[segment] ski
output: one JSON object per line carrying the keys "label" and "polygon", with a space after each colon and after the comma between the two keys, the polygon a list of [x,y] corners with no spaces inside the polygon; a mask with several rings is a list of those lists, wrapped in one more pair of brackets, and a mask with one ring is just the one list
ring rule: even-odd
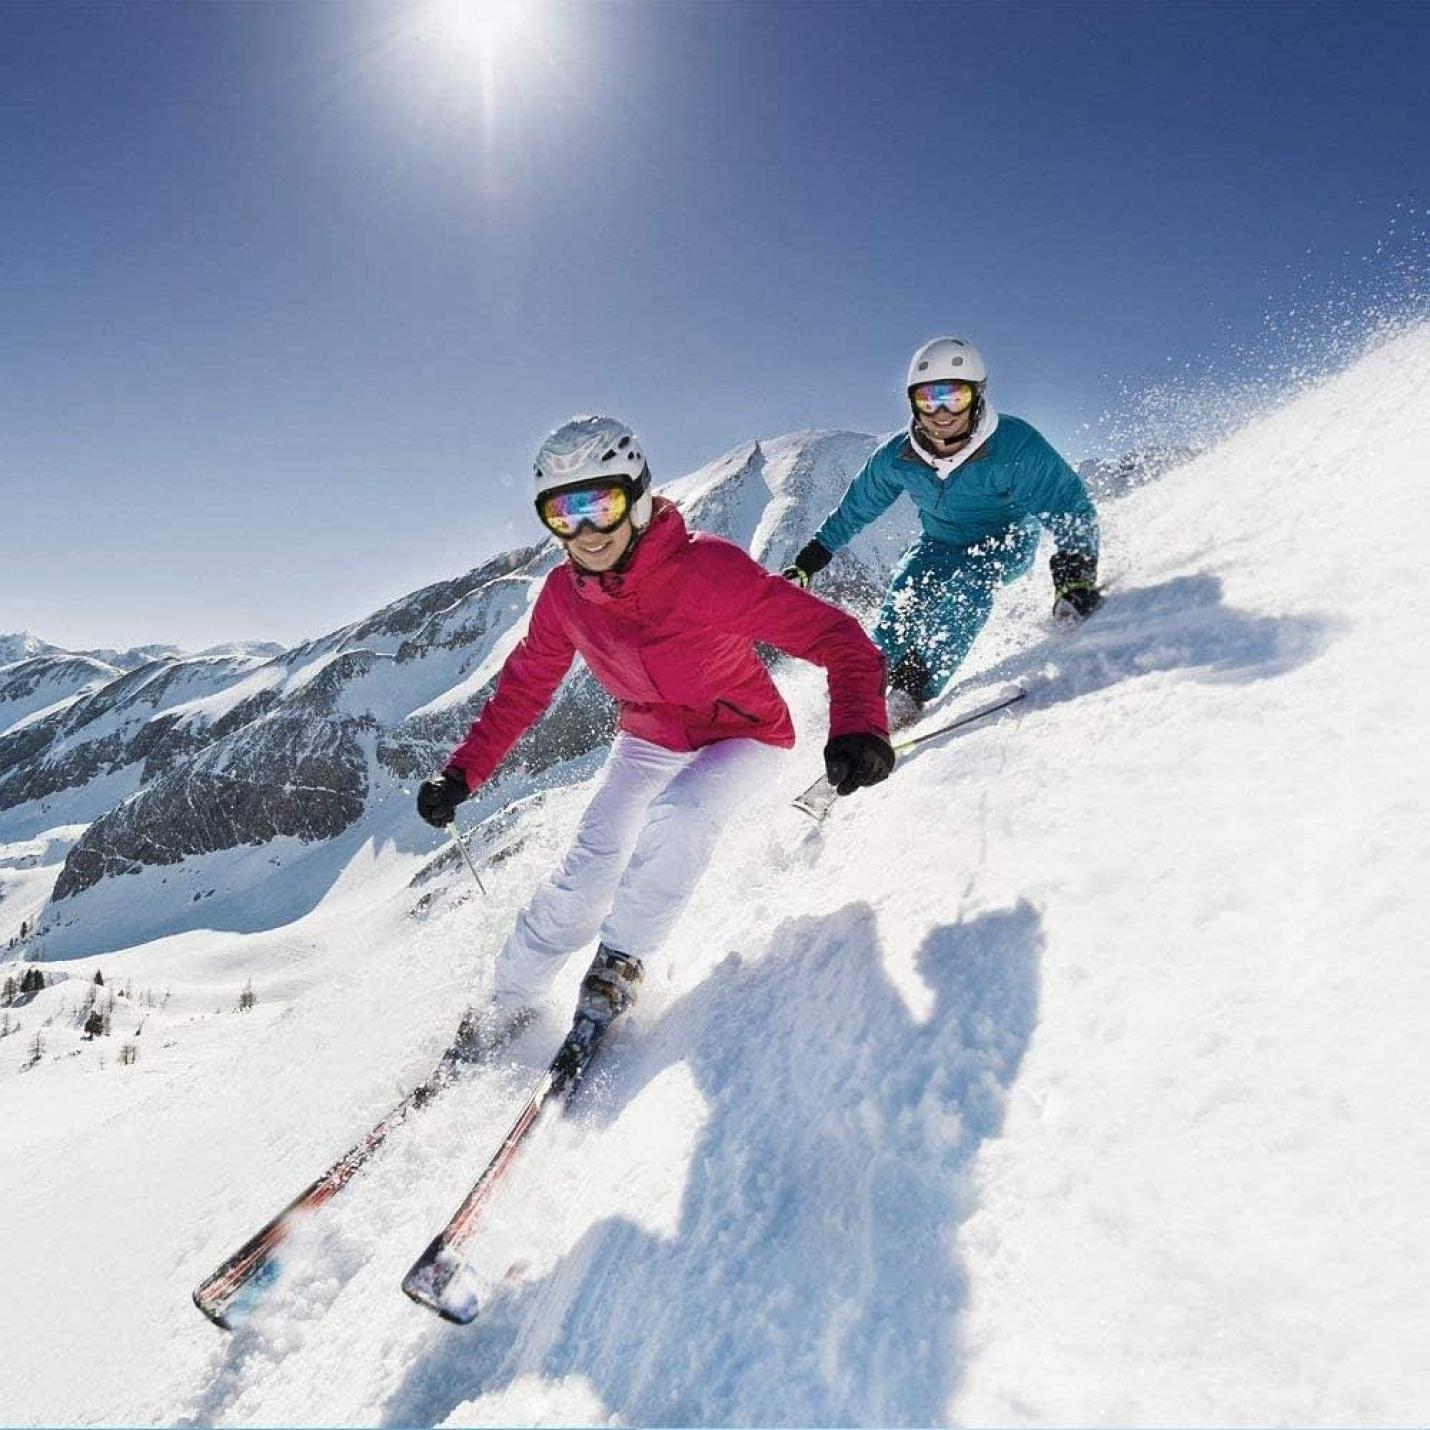
{"label": "ski", "polygon": [[192,1292],[196,1308],[218,1327],[231,1331],[247,1315],[277,1279],[282,1269],[278,1253],[302,1218],[333,1198],[360,1172],[393,1131],[414,1111],[424,1107],[459,1076],[465,1060],[453,1049],[448,1049],[432,1073],[406,1096],[357,1143],[229,1257]]}
{"label": "ski", "polygon": [[436,1236],[405,1275],[401,1288],[409,1298],[455,1324],[469,1324],[482,1308],[484,1288],[470,1260],[470,1252],[480,1229],[482,1212],[548,1108],[565,1104],[580,1084],[603,1039],[606,1027],[580,1016],[529,1097],[507,1135],[445,1228]]}
{"label": "ski", "polygon": [[[937,728],[893,744],[896,753],[902,753],[922,743],[946,735],[1012,706],[1027,696],[1027,689],[1022,685],[1010,684],[986,701]],[[792,802],[794,807],[817,821],[823,821],[839,796],[826,776],[821,776]]]}

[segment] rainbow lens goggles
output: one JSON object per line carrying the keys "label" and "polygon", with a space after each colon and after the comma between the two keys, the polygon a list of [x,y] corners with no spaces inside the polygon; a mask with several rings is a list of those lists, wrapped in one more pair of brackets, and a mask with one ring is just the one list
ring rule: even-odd
{"label": "rainbow lens goggles", "polygon": [[568,488],[544,494],[536,499],[537,513],[545,526],[561,540],[573,539],[585,525],[602,535],[614,531],[629,515],[632,503],[631,488],[627,482],[616,481],[595,483],[582,487]]}
{"label": "rainbow lens goggles", "polygon": [[914,407],[922,414],[931,415],[942,407],[957,415],[966,411],[973,405],[977,390],[975,384],[958,381],[937,381],[918,385],[910,389],[910,397]]}

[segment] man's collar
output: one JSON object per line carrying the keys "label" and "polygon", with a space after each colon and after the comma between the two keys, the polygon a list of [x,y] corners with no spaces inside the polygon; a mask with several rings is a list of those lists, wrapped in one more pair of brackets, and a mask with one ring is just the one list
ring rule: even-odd
{"label": "man's collar", "polygon": [[965,463],[974,458],[996,430],[998,423],[998,414],[991,404],[985,400],[979,422],[965,445],[949,457],[939,458],[919,440],[916,420],[911,418],[907,434],[909,445],[914,455],[927,466],[933,469],[940,479],[945,479]]}

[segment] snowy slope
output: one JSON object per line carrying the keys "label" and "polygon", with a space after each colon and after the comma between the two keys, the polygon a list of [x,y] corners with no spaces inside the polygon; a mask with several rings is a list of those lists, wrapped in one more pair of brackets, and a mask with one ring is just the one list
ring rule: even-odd
{"label": "snowy slope", "polygon": [[[1043,573],[1010,589],[968,669],[965,696],[1016,673],[1036,686],[1017,714],[911,756],[885,786],[843,803],[819,830],[785,805],[818,766],[823,684],[806,666],[781,670],[802,734],[778,788],[732,832],[577,1118],[552,1128],[503,1201],[493,1257],[522,1265],[502,1299],[470,1329],[442,1326],[397,1293],[401,1272],[460,1199],[559,1033],[578,967],[512,1057],[420,1116],[323,1217],[270,1309],[233,1337],[212,1330],[187,1303],[192,1286],[426,1070],[529,888],[567,841],[588,790],[578,777],[497,814],[482,830],[487,900],[393,791],[359,826],[285,868],[297,917],[246,925],[237,906],[202,929],[53,968],[69,977],[15,1009],[0,1055],[7,1138],[0,1193],[12,1234],[5,1253],[0,1408],[7,1420],[224,1424],[1408,1424],[1420,1421],[1430,1365],[1422,1209],[1430,1200],[1424,1079],[1427,655],[1421,627],[1430,423],[1430,329],[1390,339],[1346,372],[1105,510],[1112,597],[1098,620],[1070,640],[1047,629]],[[114,1001],[112,1037],[83,1045],[73,1024],[97,966]],[[161,869],[107,882],[114,900],[153,897]],[[36,1031],[45,1055],[22,1073]]]}

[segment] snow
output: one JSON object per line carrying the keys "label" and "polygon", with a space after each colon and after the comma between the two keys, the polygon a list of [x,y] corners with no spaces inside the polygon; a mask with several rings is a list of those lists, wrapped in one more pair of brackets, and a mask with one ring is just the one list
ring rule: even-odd
{"label": "snow", "polygon": [[0,737],[16,733],[26,727],[59,713],[120,674],[116,669],[85,657],[65,657],[59,659],[0,668]]}
{"label": "snow", "polygon": [[289,673],[276,658],[247,673],[242,673],[231,682],[212,692],[171,706],[166,713],[178,716],[183,721],[217,724],[241,704],[269,692],[282,691],[289,678]]}
{"label": "snow", "polygon": [[[269,1304],[232,1336],[215,1331],[188,1304],[192,1287],[425,1074],[528,891],[564,847],[589,791],[589,765],[517,810],[479,898],[466,871],[394,793],[360,829],[321,848],[238,851],[279,861],[270,901],[200,899],[192,929],[124,947],[124,913],[176,876],[209,888],[235,867],[232,854],[111,881],[112,947],[49,966],[70,976],[16,1009],[0,1057],[7,1135],[0,1184],[8,1225],[0,1405],[14,1423],[348,1424],[1415,1424],[1430,1374],[1423,1208],[1430,1203],[1430,1120],[1425,1114],[1427,704],[1423,534],[1430,516],[1430,328],[1399,334],[1204,455],[1105,508],[1107,608],[1071,639],[1049,629],[1043,572],[1006,590],[950,708],[1015,675],[1036,687],[1015,711],[910,755],[887,784],[843,802],[817,827],[786,806],[818,768],[824,679],[808,666],[781,672],[802,739],[768,801],[733,829],[574,1117],[545,1128],[488,1228],[494,1298],[470,1328],[445,1326],[397,1291],[402,1273],[470,1187],[562,1030],[579,966],[506,1062],[475,1077],[401,1128],[373,1166],[313,1223]],[[112,1037],[83,1042],[74,1015],[96,967],[117,995]],[[21,1071],[37,1029],[46,1055]]]}

